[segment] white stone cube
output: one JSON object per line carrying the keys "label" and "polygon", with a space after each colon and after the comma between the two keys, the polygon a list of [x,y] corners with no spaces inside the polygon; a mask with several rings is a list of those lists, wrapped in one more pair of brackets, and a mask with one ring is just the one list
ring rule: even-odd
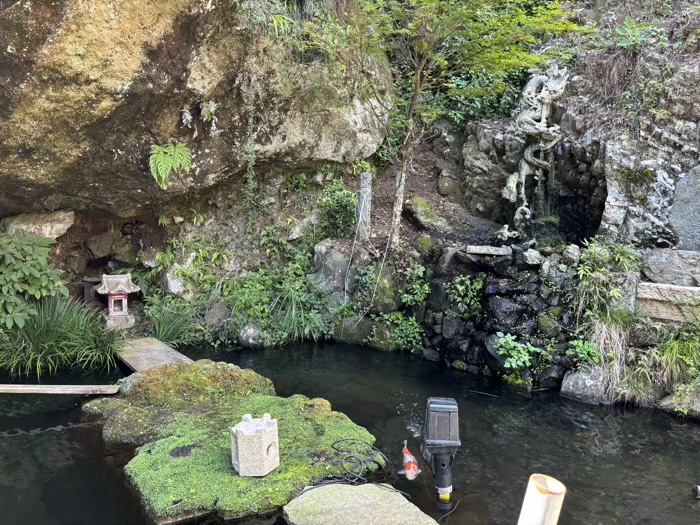
{"label": "white stone cube", "polygon": [[264,414],[263,418],[253,418],[249,413],[242,417],[242,422],[231,428],[231,450],[233,467],[239,475],[257,477],[264,476],[279,466],[280,462],[279,453],[278,426],[276,419],[271,419],[270,414]]}

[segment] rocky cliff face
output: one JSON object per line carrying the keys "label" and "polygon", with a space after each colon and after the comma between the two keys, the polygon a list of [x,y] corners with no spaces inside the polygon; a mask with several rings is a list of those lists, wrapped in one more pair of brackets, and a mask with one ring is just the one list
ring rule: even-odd
{"label": "rocky cliff face", "polygon": [[[664,2],[665,8],[639,0],[632,6],[602,0],[575,11],[581,24],[595,23],[598,31],[571,45],[577,56],[571,67],[571,78],[564,97],[559,100],[555,117],[562,128],[563,138],[556,151],[555,182],[558,194],[551,206],[560,223],[560,231],[572,242],[599,232],[613,242],[631,242],[649,246],[676,246],[693,250],[700,249],[700,229],[693,219],[700,210],[696,204],[700,180],[700,14],[691,3],[683,1]],[[516,170],[524,148],[524,138],[514,131],[512,118],[500,121],[475,123],[470,126],[463,152],[465,167],[463,182],[466,207],[475,213],[503,223],[509,213],[499,193],[509,174]],[[638,18],[644,12],[644,19],[634,23],[645,28],[638,52],[622,47],[623,37],[618,31],[626,17]]]}
{"label": "rocky cliff face", "polygon": [[[382,140],[384,120],[377,101],[354,96],[319,59],[296,60],[280,39],[273,38],[247,13],[234,11],[233,3],[191,0],[101,2],[97,0],[67,0],[17,3],[0,14],[0,157],[0,217],[30,211],[103,209],[124,217],[159,208],[173,198],[240,178],[250,161],[260,170],[297,170],[329,162],[347,162],[371,156]],[[162,191],[148,172],[149,146],[175,141],[187,144],[194,156],[192,173],[175,175],[169,188]],[[387,90],[391,75],[382,59],[375,60],[376,84]],[[216,130],[202,120],[201,103],[216,102]],[[182,125],[182,109],[189,110],[198,129]]]}

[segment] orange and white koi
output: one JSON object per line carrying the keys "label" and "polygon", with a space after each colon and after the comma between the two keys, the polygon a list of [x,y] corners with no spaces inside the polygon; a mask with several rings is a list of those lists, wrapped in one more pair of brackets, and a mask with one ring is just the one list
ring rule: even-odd
{"label": "orange and white koi", "polygon": [[406,439],[403,443],[403,448],[402,452],[403,456],[403,470],[398,471],[398,474],[404,474],[408,480],[414,480],[421,471],[418,467],[416,459],[410,452],[407,447],[407,442]]}

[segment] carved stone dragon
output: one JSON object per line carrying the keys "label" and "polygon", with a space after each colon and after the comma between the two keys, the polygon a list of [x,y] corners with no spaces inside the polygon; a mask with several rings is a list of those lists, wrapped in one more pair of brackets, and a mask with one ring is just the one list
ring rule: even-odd
{"label": "carved stone dragon", "polygon": [[561,138],[561,133],[558,125],[550,123],[551,108],[553,101],[562,96],[568,79],[567,68],[560,69],[554,64],[545,74],[535,74],[527,83],[523,91],[522,108],[516,120],[516,127],[528,136],[528,144],[518,170],[509,177],[502,191],[502,196],[517,205],[513,221],[516,231],[510,231],[507,224],[496,234],[501,241],[523,235],[524,227],[533,216],[528,202],[526,189],[529,176],[534,176],[539,191],[544,191],[544,182],[552,167],[547,155]]}

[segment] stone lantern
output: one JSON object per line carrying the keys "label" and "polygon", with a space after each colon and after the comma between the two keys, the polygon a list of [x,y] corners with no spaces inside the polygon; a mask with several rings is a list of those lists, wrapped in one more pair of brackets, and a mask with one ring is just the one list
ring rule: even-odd
{"label": "stone lantern", "polygon": [[103,295],[108,295],[108,306],[107,327],[109,329],[131,328],[135,323],[135,316],[128,314],[128,294],[140,291],[140,288],[132,282],[130,273],[119,275],[103,275],[101,283],[95,287],[96,292]]}
{"label": "stone lantern", "polygon": [[241,422],[230,429],[232,461],[233,467],[240,476],[248,476],[259,477],[264,476],[279,466],[280,462],[279,451],[278,426],[276,419],[272,419],[270,415],[266,413],[262,418],[254,418],[249,414],[244,415]]}

